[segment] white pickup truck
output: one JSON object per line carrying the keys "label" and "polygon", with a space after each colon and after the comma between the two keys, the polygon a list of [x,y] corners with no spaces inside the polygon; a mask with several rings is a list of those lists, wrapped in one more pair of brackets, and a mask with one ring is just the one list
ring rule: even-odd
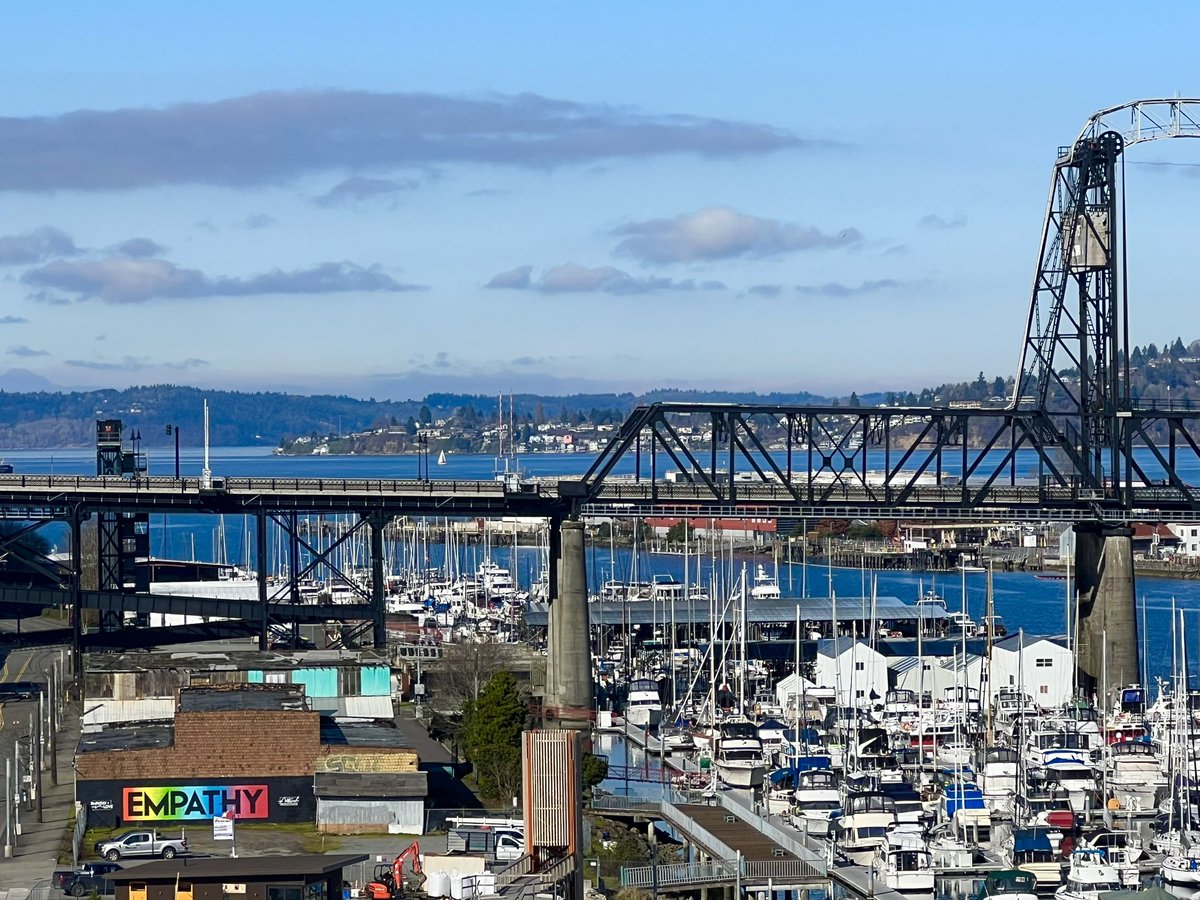
{"label": "white pickup truck", "polygon": [[97,842],[93,847],[97,855],[109,860],[115,860],[131,857],[159,857],[169,859],[188,851],[186,837],[182,834],[177,838],[171,838],[160,835],[155,831],[129,831],[109,840]]}

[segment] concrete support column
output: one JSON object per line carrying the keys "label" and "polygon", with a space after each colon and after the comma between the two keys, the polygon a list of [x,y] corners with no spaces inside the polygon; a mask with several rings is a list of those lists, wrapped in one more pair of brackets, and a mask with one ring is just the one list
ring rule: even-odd
{"label": "concrete support column", "polygon": [[269,615],[267,581],[268,576],[267,545],[267,513],[260,512],[256,517],[256,555],[257,577],[257,593],[260,606],[260,625],[258,645],[260,651],[268,650],[270,637],[269,628]]}
{"label": "concrete support column", "polygon": [[562,558],[562,539],[561,532],[562,520],[558,518],[551,518],[549,524],[547,587],[548,594],[547,613],[547,653],[546,685],[544,697],[545,706],[558,707],[562,705],[556,693],[558,686],[555,654],[552,649],[560,645],[561,641],[556,630],[558,599],[560,595],[560,577]]}
{"label": "concrete support column", "polygon": [[[1079,523],[1074,526],[1077,597],[1079,603],[1078,644],[1076,655],[1076,665],[1095,690],[1101,705],[1107,709],[1112,704],[1113,690],[1141,680],[1139,657],[1140,646],[1136,610],[1131,528],[1100,523]],[[1107,665],[1106,683],[1101,684],[1102,668]]]}
{"label": "concrete support column", "polygon": [[572,710],[581,718],[590,713],[594,697],[591,664],[585,552],[583,523],[576,521],[564,521],[561,526],[561,555],[559,577],[559,596],[553,603],[551,642],[549,647],[550,667],[553,677],[547,691],[553,705],[562,709],[564,717]]}
{"label": "concrete support column", "polygon": [[370,543],[372,582],[373,641],[376,652],[387,652],[386,612],[384,576],[384,531],[387,520],[380,512],[371,515],[370,528]]}

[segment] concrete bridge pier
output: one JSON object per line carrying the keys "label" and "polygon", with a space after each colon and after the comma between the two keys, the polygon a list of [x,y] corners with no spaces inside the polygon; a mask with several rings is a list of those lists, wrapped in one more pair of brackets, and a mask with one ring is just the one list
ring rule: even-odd
{"label": "concrete bridge pier", "polygon": [[1106,708],[1112,706],[1114,689],[1141,681],[1140,646],[1136,609],[1131,528],[1097,522],[1075,524],[1075,572],[1079,619],[1076,664],[1087,686],[1095,690],[1099,704]]}
{"label": "concrete bridge pier", "polygon": [[565,520],[559,526],[557,567],[558,585],[557,597],[551,600],[549,614],[546,706],[553,708],[552,716],[566,726],[588,727],[594,699],[591,664],[584,528],[582,521]]}

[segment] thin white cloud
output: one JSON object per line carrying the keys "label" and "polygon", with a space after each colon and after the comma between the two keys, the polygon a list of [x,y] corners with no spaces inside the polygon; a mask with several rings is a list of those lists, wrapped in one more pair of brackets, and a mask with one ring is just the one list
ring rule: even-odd
{"label": "thin white cloud", "polygon": [[164,246],[147,237],[135,237],[120,242],[108,249],[111,254],[133,258],[146,258],[160,255],[166,250]]}
{"label": "thin white cloud", "polygon": [[50,226],[44,226],[22,234],[0,236],[0,265],[26,265],[40,262],[57,257],[76,256],[80,251],[69,234],[60,229]]}
{"label": "thin white cloud", "polygon": [[426,182],[417,178],[397,180],[359,176],[353,176],[342,181],[335,185],[328,191],[314,200],[317,205],[325,207],[350,206],[364,201],[393,196],[399,193],[415,190]]}
{"label": "thin white cloud", "polygon": [[7,350],[8,355],[19,357],[42,357],[50,355],[48,350],[36,349],[23,345],[17,345],[15,346],[10,346]]}
{"label": "thin white cloud", "polygon": [[849,285],[837,282],[830,282],[818,285],[797,285],[795,289],[797,295],[833,298],[846,298],[874,294],[898,289],[905,286],[905,283],[895,279],[886,278],[882,279],[863,281],[856,285]]}
{"label": "thin white cloud", "polygon": [[488,283],[486,287],[529,290],[547,294],[586,293],[602,293],[618,295],[629,295],[665,291],[691,292],[724,290],[726,286],[721,282],[713,280],[699,281],[691,279],[677,280],[658,276],[636,277],[620,269],[611,266],[587,267],[572,262],[545,269],[537,278],[532,277],[532,266],[523,266],[498,274]]}
{"label": "thin white cloud", "polygon": [[249,216],[245,219],[238,223],[240,227],[250,230],[259,230],[272,227],[278,223],[277,219],[269,214],[261,213],[257,213]]}
{"label": "thin white cloud", "polygon": [[484,286],[491,288],[523,289],[529,287],[533,269],[532,265],[522,265],[496,275]]}
{"label": "thin white cloud", "polygon": [[212,277],[198,270],[181,268],[168,260],[109,258],[99,260],[55,261],[24,273],[22,282],[35,289],[34,299],[44,299],[49,291],[60,291],[81,300],[96,299],[115,304],[139,303],[155,299],[192,299],[279,294],[324,294],[348,292],[394,292],[418,290],[420,286],[399,282],[376,266],[366,267],[347,262],[325,262],[307,269],[290,271],[276,270],[246,277]]}
{"label": "thin white cloud", "polygon": [[745,214],[729,207],[706,207],[693,213],[630,223],[613,230],[613,235],[623,238],[616,246],[615,252],[638,260],[645,264],[666,264],[716,260],[740,257],[757,258],[776,257],[795,252],[853,246],[863,241],[857,229],[849,228],[833,233],[825,233],[816,228]]}
{"label": "thin white cloud", "polygon": [[935,213],[930,213],[920,218],[917,223],[918,227],[934,230],[953,230],[965,227],[967,223],[966,215],[960,213],[947,218],[945,218]]}
{"label": "thin white cloud", "polygon": [[181,361],[153,361],[145,357],[126,356],[116,361],[93,359],[65,359],[64,364],[70,367],[100,371],[122,371],[131,372],[157,369],[180,371],[208,367],[208,361],[197,358],[188,358]]}

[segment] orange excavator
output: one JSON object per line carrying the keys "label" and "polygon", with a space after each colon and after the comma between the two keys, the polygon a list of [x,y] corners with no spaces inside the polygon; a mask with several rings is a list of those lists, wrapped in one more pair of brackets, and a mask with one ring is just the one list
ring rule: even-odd
{"label": "orange excavator", "polygon": [[414,875],[420,876],[417,886],[424,882],[425,878],[420,861],[420,849],[418,841],[414,841],[410,846],[397,855],[391,864],[381,863],[375,867],[373,880],[366,887],[367,896],[373,900],[393,900],[406,897],[405,864],[411,861],[411,868]]}

